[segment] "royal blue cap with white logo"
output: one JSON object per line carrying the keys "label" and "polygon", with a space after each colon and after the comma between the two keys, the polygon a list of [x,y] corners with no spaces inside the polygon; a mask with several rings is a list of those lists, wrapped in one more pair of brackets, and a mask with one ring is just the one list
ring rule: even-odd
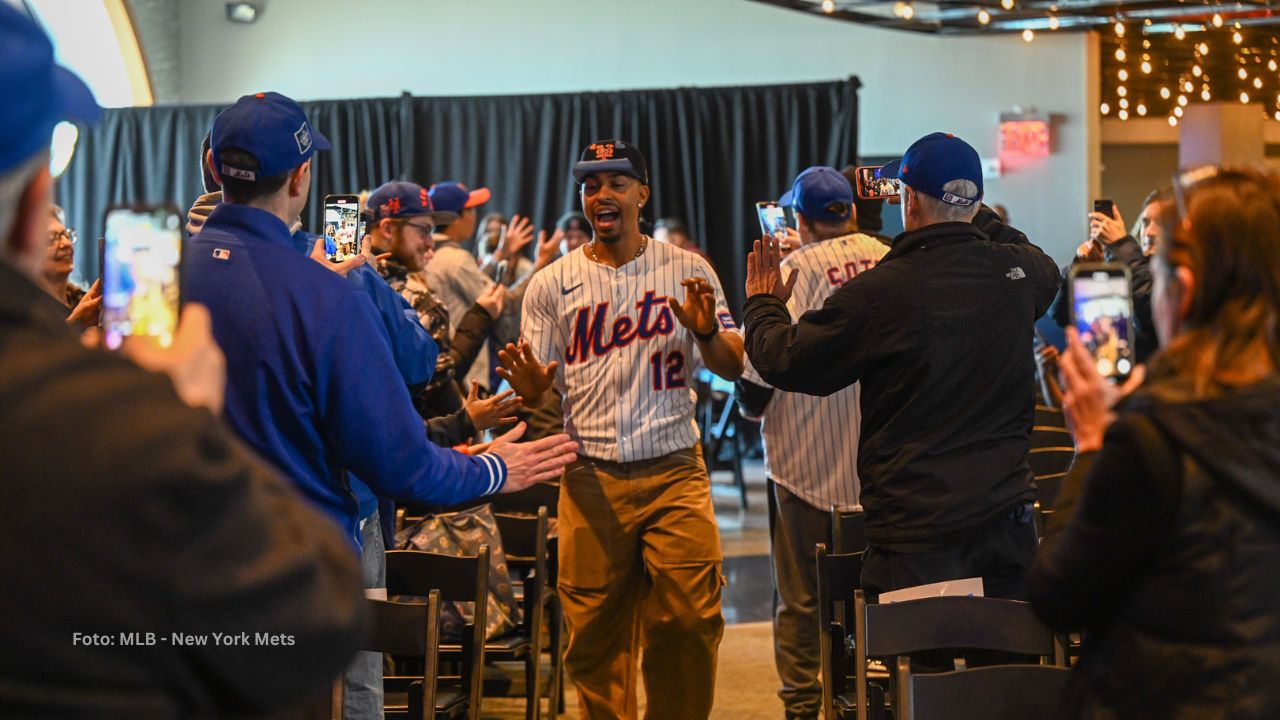
{"label": "royal blue cap with white logo", "polygon": [[[976,206],[983,196],[983,176],[981,160],[976,150],[966,142],[949,133],[935,132],[921,138],[911,145],[902,158],[885,165],[879,175],[884,178],[898,178],[912,189],[956,206]],[[969,197],[945,191],[943,186],[954,180],[967,180],[975,184],[977,191],[976,195]]]}
{"label": "royal blue cap with white logo", "polygon": [[396,219],[424,216],[431,216],[434,223],[438,225],[450,222],[458,217],[456,213],[436,210],[427,189],[415,183],[404,181],[391,181],[380,186],[373,191],[366,200],[365,209],[366,216],[375,223],[387,218]]}
{"label": "royal blue cap with white logo", "polygon": [[96,121],[102,112],[89,89],[79,77],[55,63],[52,44],[44,32],[34,21],[8,3],[0,2],[0,139],[0,174],[11,170],[49,147],[54,126],[62,120]]}
{"label": "royal blue cap with white logo", "polygon": [[850,216],[855,194],[849,182],[839,171],[827,166],[813,166],[803,171],[795,180],[791,189],[782,196],[778,203],[786,207],[791,207],[810,220],[829,222],[847,220]]}
{"label": "royal blue cap with white logo", "polygon": [[[220,176],[253,182],[295,169],[312,156],[314,151],[331,149],[328,140],[310,124],[300,104],[274,91],[244,96],[216,117],[212,128],[211,143],[215,167]],[[238,167],[223,161],[220,152],[233,148],[241,150],[257,159],[257,168]]]}

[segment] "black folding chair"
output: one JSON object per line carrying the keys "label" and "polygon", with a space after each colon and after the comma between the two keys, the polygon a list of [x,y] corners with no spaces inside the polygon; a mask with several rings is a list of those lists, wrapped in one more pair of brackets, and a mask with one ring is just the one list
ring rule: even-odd
{"label": "black folding chair", "polygon": [[[440,680],[450,680],[448,687],[442,686],[436,701],[435,717],[479,720],[480,715],[485,655],[485,633],[489,579],[489,548],[484,544],[475,557],[458,557],[411,550],[394,550],[386,552],[387,591],[389,596],[428,596],[435,589],[442,601],[469,602],[474,604],[474,618],[463,628],[463,641],[459,644],[439,644],[439,659],[456,663],[459,668],[457,675],[440,676]],[[387,714],[408,708],[407,697],[402,698],[400,688],[405,685],[406,676],[395,675],[384,678]],[[461,695],[462,701],[450,705],[442,702],[443,697],[452,699],[454,691]]]}
{"label": "black folding chair", "polygon": [[840,511],[837,506],[832,505],[830,510],[831,520],[831,538],[830,549],[832,553],[858,553],[866,549],[866,522],[864,512],[860,510]]}
{"label": "black folding chair", "polygon": [[820,636],[821,680],[823,691],[822,701],[824,717],[831,720],[847,717],[855,711],[857,704],[853,685],[857,675],[852,667],[856,660],[849,620],[855,591],[859,590],[862,565],[862,553],[829,554],[825,543],[816,546]]}
{"label": "black folding chair", "polygon": [[[550,600],[547,585],[549,566],[547,528],[549,511],[544,505],[533,515],[498,513],[495,517],[514,586],[523,590],[517,594],[522,603],[523,619],[511,636],[489,640],[485,646],[486,661],[520,661],[524,663],[526,710],[526,720],[538,720],[541,714],[540,656],[543,643],[544,620]],[[553,653],[552,660],[552,703],[556,698],[554,685],[558,664]]]}
{"label": "black folding chair", "polygon": [[[988,720],[1034,720],[1051,717],[1060,699],[1067,676],[1062,647],[1051,631],[1036,618],[1027,603],[989,598],[948,596],[885,604],[867,604],[862,590],[855,591],[855,662],[858,720],[868,719],[866,661],[870,658],[897,658],[893,673],[893,715],[895,720],[929,720],[933,718],[984,718]],[[980,650],[1039,657],[1039,664],[1000,665],[933,674],[912,674],[911,654],[941,650]]]}

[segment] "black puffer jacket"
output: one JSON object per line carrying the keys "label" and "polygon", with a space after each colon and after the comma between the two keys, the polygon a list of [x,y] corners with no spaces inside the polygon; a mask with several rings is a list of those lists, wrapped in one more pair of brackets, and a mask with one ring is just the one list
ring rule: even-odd
{"label": "black puffer jacket", "polygon": [[1028,579],[1033,602],[1044,619],[1059,629],[1085,629],[1085,651],[1061,714],[1063,718],[1280,718],[1280,378],[1208,399],[1194,398],[1183,381],[1156,381],[1124,405],[1121,417],[1108,431],[1102,452],[1084,457],[1065,484],[1057,519]]}

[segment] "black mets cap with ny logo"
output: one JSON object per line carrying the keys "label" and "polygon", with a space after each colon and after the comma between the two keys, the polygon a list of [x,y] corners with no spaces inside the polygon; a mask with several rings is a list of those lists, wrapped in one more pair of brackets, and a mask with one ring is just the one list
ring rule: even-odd
{"label": "black mets cap with ny logo", "polygon": [[572,174],[576,182],[581,183],[591,174],[602,172],[612,172],[625,174],[635,178],[645,185],[649,184],[646,161],[640,150],[629,142],[618,140],[599,140],[588,145],[583,151],[578,162],[573,165]]}

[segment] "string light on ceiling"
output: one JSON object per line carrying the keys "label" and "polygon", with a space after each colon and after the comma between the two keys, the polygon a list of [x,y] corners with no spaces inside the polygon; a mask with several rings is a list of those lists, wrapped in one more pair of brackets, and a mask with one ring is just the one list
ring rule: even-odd
{"label": "string light on ceiling", "polygon": [[1176,39],[1180,40],[1184,40],[1186,36],[1186,32],[1182,25],[1175,23],[1174,26],[1174,35]]}
{"label": "string light on ceiling", "polygon": [[1051,31],[1055,31],[1059,29],[1060,25],[1059,18],[1055,15],[1050,15],[1048,21],[1048,26]]}
{"label": "string light on ceiling", "polygon": [[977,19],[980,25],[986,26],[990,23],[991,17],[990,13],[985,9],[980,9],[977,15]]}
{"label": "string light on ceiling", "polygon": [[821,7],[822,11],[828,14],[834,13],[835,9],[835,4],[834,0],[822,0]]}
{"label": "string light on ceiling", "polygon": [[1029,28],[1023,30],[1022,34],[1022,38],[1025,42],[1029,43],[1033,41],[1035,37],[1035,33]]}
{"label": "string light on ceiling", "polygon": [[1215,28],[1221,28],[1224,22],[1222,17],[1220,13],[1215,13],[1212,17],[1212,23]]}
{"label": "string light on ceiling", "polygon": [[1013,9],[1015,5],[1015,0],[1001,0],[1001,4],[1002,8],[1008,11]]}

